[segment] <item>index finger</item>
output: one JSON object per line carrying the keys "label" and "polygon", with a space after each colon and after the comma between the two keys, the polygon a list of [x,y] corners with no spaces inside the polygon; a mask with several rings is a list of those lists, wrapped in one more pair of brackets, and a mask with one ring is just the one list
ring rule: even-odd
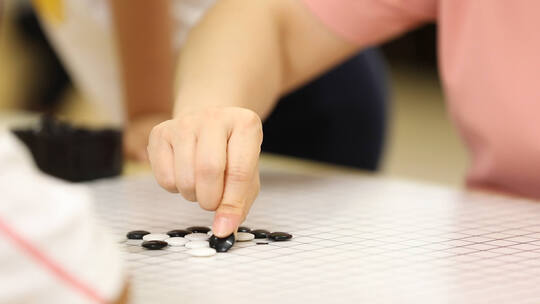
{"label": "index finger", "polygon": [[240,130],[233,130],[227,148],[227,161],[224,184],[225,184],[222,200],[216,211],[213,227],[214,234],[218,237],[225,237],[234,232],[241,223],[245,214],[248,214],[246,209],[252,204],[247,200],[252,199],[250,195],[253,185],[254,187],[253,179],[256,178],[260,148],[262,140],[262,130],[258,125],[254,127]]}

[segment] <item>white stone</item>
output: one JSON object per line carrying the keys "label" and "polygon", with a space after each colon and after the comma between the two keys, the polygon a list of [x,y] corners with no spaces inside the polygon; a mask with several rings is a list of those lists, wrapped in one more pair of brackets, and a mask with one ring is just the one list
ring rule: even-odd
{"label": "white stone", "polygon": [[209,247],[209,245],[208,241],[192,241],[185,244],[186,249],[187,248],[194,249],[198,248],[202,248]]}
{"label": "white stone", "polygon": [[250,241],[254,239],[255,237],[255,235],[251,233],[243,232],[238,232],[237,235],[236,240],[240,242]]}
{"label": "white stone", "polygon": [[131,245],[136,245],[140,246],[142,244],[143,240],[137,239],[128,239],[126,242],[126,244]]}
{"label": "white stone", "polygon": [[163,241],[170,237],[166,234],[161,234],[155,233],[157,234],[152,233],[150,234],[146,234],[148,235],[143,236],[143,240],[145,241],[156,240]]}
{"label": "white stone", "polygon": [[208,236],[206,233],[193,233],[185,236],[185,238],[191,241],[199,241],[208,240],[209,237]]}
{"label": "white stone", "polygon": [[196,257],[208,257],[213,256],[216,254],[216,250],[212,248],[195,248],[197,249],[192,249],[186,252],[189,254]]}
{"label": "white stone", "polygon": [[164,240],[171,246],[183,246],[190,241],[188,241],[188,240],[183,237],[171,237]]}

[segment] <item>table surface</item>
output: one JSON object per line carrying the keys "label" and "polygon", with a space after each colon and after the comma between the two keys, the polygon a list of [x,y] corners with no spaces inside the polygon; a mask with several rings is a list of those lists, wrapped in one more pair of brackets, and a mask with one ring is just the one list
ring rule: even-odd
{"label": "table surface", "polygon": [[159,188],[145,169],[128,166],[129,177],[88,183],[95,197],[98,217],[116,235],[132,278],[133,303],[218,303],[234,301],[238,303],[305,303],[358,303],[362,301],[375,303],[540,303],[540,204],[534,201],[466,191],[428,184],[382,178],[353,171],[274,157],[265,156],[262,163],[262,191],[245,224],[249,227],[290,232],[295,236],[291,241],[258,245],[254,242],[236,243],[231,251],[208,258],[189,257],[184,247],[172,247],[158,251],[148,251],[135,244],[128,244],[123,237],[127,231],[138,229],[160,232],[196,225],[211,225],[212,214]]}

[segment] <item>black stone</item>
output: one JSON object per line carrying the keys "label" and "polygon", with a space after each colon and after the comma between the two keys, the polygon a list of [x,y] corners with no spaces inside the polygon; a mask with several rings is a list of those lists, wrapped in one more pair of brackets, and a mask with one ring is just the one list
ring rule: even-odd
{"label": "black stone", "polygon": [[142,230],[134,230],[136,231],[131,231],[127,233],[126,237],[129,239],[133,239],[138,240],[143,239],[144,236],[148,234],[150,234],[150,232]]}
{"label": "black stone", "polygon": [[186,230],[180,229],[176,229],[168,232],[166,233],[171,237],[183,237],[188,234],[190,234],[193,232]]}
{"label": "black stone", "polygon": [[266,242],[256,242],[256,245],[267,245],[270,243]]}
{"label": "black stone", "polygon": [[276,241],[286,241],[292,238],[292,235],[288,233],[284,232],[274,232],[270,234],[269,233],[268,238],[273,240]]}
{"label": "black stone", "polygon": [[255,239],[267,238],[270,233],[269,231],[262,229],[258,229],[256,230],[252,230],[251,233],[255,235]]}
{"label": "black stone", "polygon": [[239,227],[238,227],[237,231],[240,232],[247,232],[247,233],[251,232],[251,229],[249,227],[241,226]]}
{"label": "black stone", "polygon": [[158,250],[168,246],[168,243],[164,241],[155,240],[151,240],[149,241],[145,241],[142,243],[142,247],[143,247],[150,250]]}
{"label": "black stone", "polygon": [[186,228],[186,230],[190,231],[192,233],[206,233],[210,231],[210,228],[203,226],[194,226]]}
{"label": "black stone", "polygon": [[226,252],[233,246],[235,242],[235,238],[234,234],[231,234],[231,235],[225,238],[219,238],[214,235],[211,236],[209,240],[209,246],[212,248],[216,249],[217,252]]}

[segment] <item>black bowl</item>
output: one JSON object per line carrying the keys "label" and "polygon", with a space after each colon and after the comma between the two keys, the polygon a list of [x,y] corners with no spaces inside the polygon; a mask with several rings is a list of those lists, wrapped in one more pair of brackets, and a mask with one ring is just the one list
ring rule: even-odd
{"label": "black bowl", "polygon": [[123,162],[122,139],[122,131],[113,129],[105,129],[93,130],[74,127],[67,123],[58,121],[47,116],[42,119],[38,128],[13,130],[14,134],[29,148],[37,165],[43,172],[62,179],[75,182],[86,181],[108,177],[118,176],[122,171]]}

